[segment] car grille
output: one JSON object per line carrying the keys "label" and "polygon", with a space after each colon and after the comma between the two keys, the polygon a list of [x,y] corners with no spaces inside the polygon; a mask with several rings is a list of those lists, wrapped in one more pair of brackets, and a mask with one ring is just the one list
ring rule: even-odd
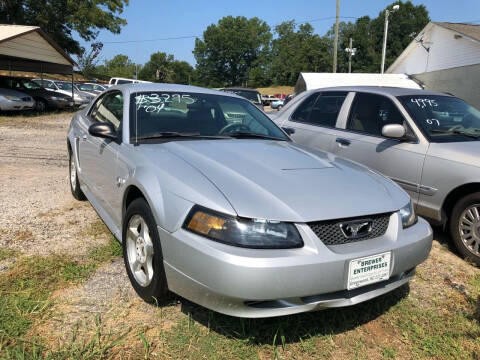
{"label": "car grille", "polygon": [[[388,227],[391,213],[380,214],[350,218],[338,219],[308,223],[309,226],[315,234],[325,245],[337,245],[366,240],[384,235]],[[339,224],[357,221],[363,219],[367,219],[372,221],[371,231],[365,235],[352,238],[349,238],[344,235]]]}
{"label": "car grille", "polygon": [[23,97],[22,100],[23,101],[25,102],[32,101],[32,98],[30,97]]}

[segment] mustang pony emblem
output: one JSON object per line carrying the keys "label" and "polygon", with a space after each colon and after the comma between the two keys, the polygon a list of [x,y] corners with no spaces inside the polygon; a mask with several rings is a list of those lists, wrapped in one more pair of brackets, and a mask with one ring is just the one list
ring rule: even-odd
{"label": "mustang pony emblem", "polygon": [[373,222],[370,220],[357,220],[359,221],[345,223],[341,223],[340,228],[343,234],[347,238],[355,238],[364,236],[370,233],[372,229]]}

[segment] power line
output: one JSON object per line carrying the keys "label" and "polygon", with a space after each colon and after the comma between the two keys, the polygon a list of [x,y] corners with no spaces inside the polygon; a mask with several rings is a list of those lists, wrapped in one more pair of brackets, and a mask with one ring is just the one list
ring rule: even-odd
{"label": "power line", "polygon": [[[162,38],[144,39],[135,40],[113,41],[107,41],[101,42],[104,44],[122,44],[135,43],[154,42],[159,41],[178,40],[182,39],[201,38],[204,36],[202,35],[189,35],[185,36],[178,36]],[[295,24],[300,24],[321,21],[329,20],[337,18],[335,16],[331,17],[318,18],[306,20],[299,22],[295,22]],[[358,19],[358,17],[348,16],[342,16],[338,18],[349,19]],[[273,26],[274,27],[282,23],[279,23]]]}

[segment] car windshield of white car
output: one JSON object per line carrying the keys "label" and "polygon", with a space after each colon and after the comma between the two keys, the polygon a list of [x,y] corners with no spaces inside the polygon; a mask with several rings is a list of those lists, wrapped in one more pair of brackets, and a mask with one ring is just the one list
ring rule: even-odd
{"label": "car windshield of white car", "polygon": [[71,83],[65,82],[55,82],[55,83],[60,90],[66,90],[70,91],[72,90],[72,86]]}
{"label": "car windshield of white car", "polygon": [[289,139],[282,130],[275,125],[263,112],[246,100],[226,95],[218,95],[197,93],[175,92],[141,92],[132,94],[130,102],[130,127],[131,141],[135,143],[146,140],[161,139],[170,141],[176,138],[186,139],[195,137],[199,139],[208,138],[224,139],[229,138],[268,139],[287,141]]}
{"label": "car windshield of white car", "polygon": [[480,138],[480,111],[462,100],[458,98],[450,96],[434,95],[418,95],[413,96],[400,96],[399,99],[407,110],[411,116],[431,142],[447,142],[478,141]]}

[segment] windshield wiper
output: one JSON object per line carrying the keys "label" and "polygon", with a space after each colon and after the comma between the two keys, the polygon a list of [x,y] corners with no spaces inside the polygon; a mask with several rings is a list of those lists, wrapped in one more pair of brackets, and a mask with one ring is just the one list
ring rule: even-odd
{"label": "windshield wiper", "polygon": [[223,139],[227,137],[223,136],[216,136],[202,135],[199,133],[190,133],[170,132],[160,132],[156,133],[140,137],[137,137],[137,140],[155,139],[160,138],[173,138],[177,137],[188,138],[197,138],[218,139]]}
{"label": "windshield wiper", "polygon": [[246,132],[231,132],[233,133],[224,134],[230,137],[237,138],[256,138],[273,140],[286,141],[288,140],[286,138],[282,138],[271,136],[261,134]]}
{"label": "windshield wiper", "polygon": [[464,136],[478,139],[479,137],[480,139],[480,135],[473,134],[471,133],[465,132],[458,130],[448,130],[432,129],[431,132],[433,133],[448,134],[452,134]]}

